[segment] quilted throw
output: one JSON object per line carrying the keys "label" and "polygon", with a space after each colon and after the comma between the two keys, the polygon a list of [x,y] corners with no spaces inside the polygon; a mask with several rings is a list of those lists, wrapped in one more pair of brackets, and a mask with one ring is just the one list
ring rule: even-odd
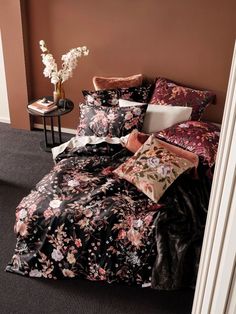
{"label": "quilted throw", "polygon": [[205,174],[205,168],[198,167],[199,175],[197,179],[187,174],[182,174],[171,186],[162,197],[159,202],[155,203],[133,185],[125,180],[118,178],[113,172],[119,165],[127,160],[132,154],[120,145],[102,144],[90,145],[67,151],[57,158],[58,163],[54,167],[51,172],[42,179],[31,193],[22,200],[16,210],[15,230],[17,237],[15,252],[6,269],[7,271],[31,277],[58,278],[70,278],[75,277],[93,280],[104,280],[108,282],[119,282],[149,286],[153,288],[169,290],[184,287],[194,286],[196,277],[200,251],[210,191],[211,178]]}

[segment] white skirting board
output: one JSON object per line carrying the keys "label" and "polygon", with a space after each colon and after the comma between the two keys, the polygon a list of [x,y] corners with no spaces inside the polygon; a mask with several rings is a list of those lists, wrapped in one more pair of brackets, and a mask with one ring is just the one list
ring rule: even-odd
{"label": "white skirting board", "polygon": [[6,123],[10,123],[10,118],[9,107],[7,89],[6,76],[4,60],[3,49],[2,43],[1,28],[0,30],[0,122]]}
{"label": "white skirting board", "polygon": [[[74,134],[74,135],[76,134],[76,130],[75,129],[65,128],[62,127],[61,129],[62,133]],[[0,117],[0,122],[2,123],[6,123],[10,124],[10,119],[2,117]],[[43,125],[41,124],[35,124],[33,125],[35,129],[43,129]],[[54,130],[57,131],[58,131],[58,127],[54,126]],[[51,127],[47,125],[47,130],[51,130]]]}
{"label": "white skirting board", "polygon": [[5,123],[11,124],[10,123],[10,119],[5,117],[1,117],[0,115],[0,122]]}
{"label": "white skirting board", "polygon": [[[76,134],[76,130],[75,129],[65,128],[62,127],[61,129],[62,133],[75,134]],[[43,125],[41,124],[34,124],[34,126],[33,124],[34,128],[39,129],[43,129]],[[47,126],[47,130],[51,130],[51,128],[48,124]],[[54,130],[57,131],[58,131],[58,127],[54,126]]]}

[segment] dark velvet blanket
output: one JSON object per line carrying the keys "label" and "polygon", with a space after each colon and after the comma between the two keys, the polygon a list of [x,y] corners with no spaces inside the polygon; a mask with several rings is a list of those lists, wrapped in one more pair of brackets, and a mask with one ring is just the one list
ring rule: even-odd
{"label": "dark velvet blanket", "polygon": [[30,194],[23,199],[17,208],[15,230],[17,234],[17,242],[15,252],[6,270],[26,276],[52,278],[81,277],[93,280],[105,280],[109,282],[122,282],[168,290],[194,286],[197,272],[211,185],[211,177],[208,170],[199,164],[198,176],[187,173],[182,174],[163,195],[158,204],[154,203],[127,181],[118,178],[111,172],[129,157],[130,153],[119,145],[104,144],[88,145],[82,148],[69,150],[58,156],[57,163],[50,173],[41,180]]}

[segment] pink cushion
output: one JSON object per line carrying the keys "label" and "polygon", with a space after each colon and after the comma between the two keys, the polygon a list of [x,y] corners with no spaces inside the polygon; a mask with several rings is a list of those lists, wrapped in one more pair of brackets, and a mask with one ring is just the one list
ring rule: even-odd
{"label": "pink cushion", "polygon": [[125,145],[125,147],[129,150],[134,153],[142,146],[149,137],[149,135],[144,133],[139,132],[137,129],[136,129],[131,132]]}
{"label": "pink cushion", "polygon": [[94,76],[93,79],[93,83],[95,90],[113,89],[116,88],[124,88],[141,86],[143,77],[142,74],[136,74],[138,75],[134,75],[127,77],[104,77]]}

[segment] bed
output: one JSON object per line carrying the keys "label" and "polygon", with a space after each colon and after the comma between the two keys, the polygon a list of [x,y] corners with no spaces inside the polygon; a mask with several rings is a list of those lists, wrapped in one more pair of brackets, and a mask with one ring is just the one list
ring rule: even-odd
{"label": "bed", "polygon": [[[184,113],[184,121],[168,121],[168,126],[153,130],[152,122],[146,124],[146,130],[142,130],[149,109],[149,116],[160,116],[159,109],[153,113],[146,103],[150,87],[122,88],[96,92],[85,91],[85,104],[80,105],[81,115],[77,131],[77,136],[54,150],[55,166],[20,203],[16,210],[15,231],[18,237],[14,254],[6,269],[9,272],[31,277],[39,277],[56,279],[77,277],[97,281],[117,282],[164,290],[178,289],[195,285],[202,242],[220,131],[218,127],[212,123],[200,121],[199,115],[204,111],[191,105],[192,110],[187,121]],[[152,92],[153,104],[163,106],[162,102],[157,99],[157,87]],[[175,106],[172,98],[170,106]],[[208,99],[213,95],[207,92]]]}

